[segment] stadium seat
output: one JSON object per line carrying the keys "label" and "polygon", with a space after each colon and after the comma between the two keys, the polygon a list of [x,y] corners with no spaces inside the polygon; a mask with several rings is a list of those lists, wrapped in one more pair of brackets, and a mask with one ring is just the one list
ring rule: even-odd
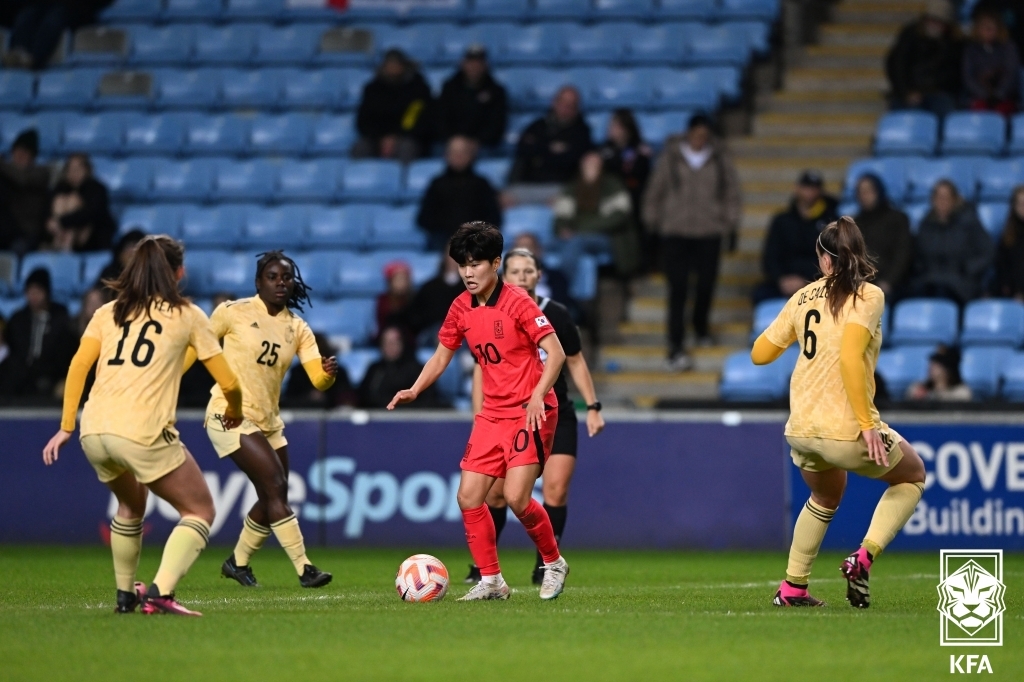
{"label": "stadium seat", "polygon": [[63,129],[61,151],[67,153],[78,151],[93,154],[115,154],[120,151],[122,145],[124,117],[118,114],[88,115],[69,114],[63,118]]}
{"label": "stadium seat", "polygon": [[368,242],[369,248],[382,249],[423,249],[426,245],[426,234],[419,229],[416,224],[416,216],[419,206],[413,205],[400,207],[378,206],[374,208]]}
{"label": "stadium seat", "polygon": [[223,11],[225,19],[232,20],[238,20],[242,19],[251,20],[272,21],[281,17],[285,9],[285,0],[226,0],[226,5]]}
{"label": "stadium seat", "polygon": [[894,400],[901,400],[912,383],[926,380],[928,375],[928,358],[934,351],[934,346],[913,346],[881,350],[876,367],[876,371],[885,381],[890,397]]}
{"label": "stadium seat", "polygon": [[305,152],[311,137],[312,119],[308,114],[290,113],[278,115],[258,115],[252,119],[249,128],[248,151],[254,154],[286,153],[292,155],[300,155]]}
{"label": "stadium seat", "polygon": [[330,201],[335,198],[338,192],[338,179],[340,167],[344,162],[334,159],[327,159],[315,161],[300,161],[291,159],[283,162],[278,170],[276,196],[277,200],[286,201],[306,200],[315,201]]}
{"label": "stadium seat", "polygon": [[60,146],[62,133],[64,113],[60,112],[47,111],[28,116],[18,115],[7,115],[2,117],[2,146],[3,150],[9,150],[17,136],[22,132],[33,127],[39,134],[40,152],[43,156],[48,156],[57,152]]}
{"label": "stadium seat", "polygon": [[209,272],[209,293],[213,295],[223,292],[229,293],[235,296],[250,296],[254,294],[255,265],[256,261],[250,253],[226,253],[216,260],[215,267]]}
{"label": "stadium seat", "polygon": [[338,260],[336,271],[338,276],[337,283],[337,290],[340,294],[349,296],[368,295],[376,295],[382,293],[385,289],[385,282],[379,259],[373,255],[345,253],[343,257]]}
{"label": "stadium seat", "polygon": [[83,294],[91,288],[97,283],[104,268],[111,263],[112,257],[109,252],[90,252],[82,254],[81,262],[82,271],[79,290],[77,293]]}
{"label": "stadium seat", "polygon": [[123,150],[129,154],[177,154],[182,148],[184,143],[187,115],[182,113],[171,113],[151,115],[139,113],[131,113],[124,118],[123,129]]}
{"label": "stadium seat", "polygon": [[624,58],[625,50],[625,39],[629,30],[629,26],[615,22],[577,28],[566,32],[562,58],[569,64],[579,64],[596,63],[617,64]]}
{"label": "stadium seat", "polygon": [[54,296],[63,298],[78,292],[80,288],[81,268],[81,259],[77,254],[49,252],[33,252],[23,256],[20,264],[18,291],[22,291],[27,278],[35,269],[44,269],[49,272],[51,279],[51,285]]}
{"label": "stadium seat", "polygon": [[443,3],[413,3],[409,5],[405,15],[410,21],[437,20],[457,21],[465,18],[469,10],[469,0],[449,0]]}
{"label": "stadium seat", "polygon": [[488,19],[523,19],[528,16],[530,9],[530,0],[474,0],[471,11],[473,18]]}
{"label": "stadium seat", "polygon": [[999,154],[1006,144],[1006,122],[1002,115],[994,112],[955,112],[945,116],[941,149],[942,154]]}
{"label": "stadium seat", "polygon": [[218,0],[165,0],[165,5],[163,11],[163,18],[170,21],[189,20],[199,20],[214,21],[220,17],[222,10],[222,2]]}
{"label": "stadium seat", "polygon": [[198,159],[179,161],[163,158],[158,158],[153,161],[152,180],[150,195],[157,200],[188,200],[205,201],[210,195],[214,174],[213,164],[207,159]]}
{"label": "stadium seat", "polygon": [[71,52],[65,55],[63,63],[67,65],[118,65],[125,61],[130,50],[131,44],[131,39],[128,31],[122,28],[102,26],[83,26],[74,31],[71,42]]}
{"label": "stadium seat", "polygon": [[309,70],[297,69],[288,69],[283,74],[280,105],[284,108],[340,108],[347,100],[347,78],[345,70],[325,68]]}
{"label": "stadium seat", "polygon": [[943,179],[952,181],[965,201],[973,201],[976,194],[975,164],[973,159],[961,158],[927,159],[919,158],[909,158],[906,164],[907,181],[909,186],[908,201],[928,201],[935,184]]}
{"label": "stadium seat", "polygon": [[445,169],[445,162],[441,159],[425,159],[412,162],[407,168],[403,196],[406,200],[417,200],[422,196],[433,179],[443,173]]}
{"label": "stadium seat", "polygon": [[347,163],[342,172],[342,192],[344,197],[349,200],[383,200],[388,201],[398,199],[401,194],[402,167],[398,162],[385,160],[358,160]]}
{"label": "stadium seat", "polygon": [[1017,155],[1024,154],[1024,113],[1013,115],[1010,124],[1010,137],[1008,145],[1008,150],[1010,154]]}
{"label": "stadium seat", "polygon": [[367,372],[370,366],[380,358],[380,352],[375,349],[353,349],[338,356],[338,361],[345,369],[350,381],[353,386],[357,386],[361,383]]}
{"label": "stadium seat", "polygon": [[[354,298],[337,301],[329,301],[317,300],[301,315],[314,332],[323,334],[329,337],[333,345],[343,347],[364,346],[370,342],[375,333],[375,300],[371,298]],[[339,359],[352,354],[351,351],[342,355]],[[367,362],[367,366],[376,359]],[[365,374],[365,366],[361,373]]]}
{"label": "stadium seat", "polygon": [[333,116],[324,115],[317,118],[313,123],[311,144],[309,150],[311,154],[348,154],[356,137],[356,132],[354,126],[354,117],[350,114]]}
{"label": "stadium seat", "polygon": [[545,206],[518,206],[506,210],[503,220],[502,231],[506,243],[510,243],[522,233],[530,233],[537,237],[545,246],[550,246],[554,240],[554,217],[551,209]]}
{"label": "stadium seat", "polygon": [[444,72],[449,77],[452,73],[451,66],[458,63],[469,46],[476,44],[485,46],[488,51],[488,56],[497,55],[503,51],[504,39],[510,28],[507,24],[499,23],[479,23],[466,26],[458,26],[446,27],[438,31],[439,38],[437,58],[438,62],[446,64]]}
{"label": "stadium seat", "polygon": [[94,102],[98,85],[100,72],[94,69],[77,68],[66,70],[51,70],[42,72],[38,77],[35,101],[35,105],[40,108],[62,107],[84,109],[90,107]]}
{"label": "stadium seat", "polygon": [[152,160],[145,157],[131,157],[125,160],[114,160],[102,157],[94,157],[92,161],[94,173],[106,186],[112,198],[119,201],[144,201],[149,198],[152,172]]}
{"label": "stadium seat", "polygon": [[625,30],[626,40],[625,60],[633,64],[667,63],[676,64],[682,63],[687,52],[686,39],[686,24],[676,23],[663,23],[649,26],[630,26]]}
{"label": "stadium seat", "polygon": [[1008,202],[987,202],[976,205],[976,208],[979,219],[986,231],[992,239],[994,243],[998,241],[1001,236],[1004,229],[1009,212],[1009,207]]}
{"label": "stadium seat", "polygon": [[400,49],[413,59],[422,63],[432,63],[439,58],[439,33],[434,26],[418,24],[399,28],[387,28],[381,27],[375,28],[375,46],[380,54],[389,49],[394,48]]}
{"label": "stadium seat", "polygon": [[1001,374],[1005,365],[1013,354],[1013,349],[1002,347],[972,347],[964,350],[961,361],[960,370],[962,380],[971,388],[974,400],[984,400],[994,398],[999,392]]}
{"label": "stadium seat", "polygon": [[390,251],[382,250],[374,254],[378,265],[378,269],[383,273],[384,267],[389,263],[396,261],[402,261],[410,267],[414,286],[419,287],[438,274],[440,263],[440,253],[425,253],[421,251],[399,250]]}
{"label": "stadium seat", "polygon": [[249,249],[269,249],[296,250],[302,245],[308,222],[308,207],[297,205],[287,205],[270,208],[256,203],[243,206],[242,244]]}
{"label": "stadium seat", "polygon": [[720,397],[727,401],[766,401],[782,399],[788,394],[789,381],[799,350],[794,346],[787,350],[785,354],[774,362],[767,365],[754,365],[750,356],[750,351],[739,351],[728,356],[723,366],[720,388]]}
{"label": "stadium seat", "polygon": [[716,0],[659,0],[654,15],[657,18],[710,20],[714,17],[716,8]]}
{"label": "stadium seat", "polygon": [[719,18],[731,20],[738,19],[757,19],[767,21],[773,21],[778,17],[780,9],[778,0],[719,0],[720,4],[716,14]]}
{"label": "stadium seat", "polygon": [[[642,113],[637,116],[637,122],[643,139],[646,143],[660,147],[664,143],[668,136],[680,134],[685,130],[690,119],[693,115],[692,111],[684,110],[680,111],[670,111],[654,113]],[[597,136],[601,131],[594,130]]]}
{"label": "stadium seat", "polygon": [[789,299],[783,298],[777,298],[763,301],[757,305],[754,311],[752,329],[750,337],[751,342],[757,339],[777,317]]}
{"label": "stadium seat", "polygon": [[105,21],[119,21],[145,19],[150,20],[156,20],[161,14],[163,0],[118,0],[102,11],[101,16]]}
{"label": "stadium seat", "polygon": [[569,296],[577,301],[584,302],[592,301],[597,296],[599,257],[588,254],[583,254],[578,259],[573,277],[569,284]]}
{"label": "stadium seat", "polygon": [[1024,352],[1017,352],[1010,355],[1003,360],[1002,377],[1003,382],[1002,389],[1002,395],[1008,400],[1014,402],[1024,402]]}
{"label": "stadium seat", "polygon": [[979,187],[978,197],[980,201],[1007,201],[1015,187],[1024,183],[1024,159],[982,159],[975,164],[975,170]]}
{"label": "stadium seat", "polygon": [[246,161],[238,161],[230,159],[215,159],[215,170],[213,188],[213,197],[220,200],[229,199],[251,201],[267,201],[274,193],[277,177],[277,166],[261,159]]}
{"label": "stadium seat", "polygon": [[586,90],[589,83],[582,83],[574,82],[574,78],[589,75],[588,71],[578,71],[574,74],[558,69],[533,68],[509,69],[514,89],[510,92],[513,108],[520,109],[547,110],[556,92],[566,85],[575,85],[581,92],[586,103]]}
{"label": "stadium seat", "polygon": [[742,94],[742,70],[734,66],[710,66],[693,69],[707,86],[711,90],[716,91],[726,102],[738,102]]}
{"label": "stadium seat", "polygon": [[771,50],[770,38],[771,34],[771,27],[768,22],[760,21],[731,21],[725,24],[733,35],[744,37],[751,50],[758,56],[766,56]]}
{"label": "stadium seat", "polygon": [[159,27],[142,25],[131,26],[130,30],[132,41],[132,49],[129,59],[130,63],[137,66],[160,65],[176,66],[187,64],[191,58],[194,38],[194,27],[187,24],[171,24]]}
{"label": "stadium seat", "polygon": [[718,108],[722,93],[717,87],[716,76],[710,69],[695,69],[681,70],[664,67],[644,70],[639,76],[648,83],[652,91],[652,105],[661,109],[675,110],[684,109],[702,111],[713,111]]}
{"label": "stadium seat", "polygon": [[1024,346],[1024,303],[1011,299],[989,299],[969,303],[965,308],[961,341],[964,346],[996,345],[1000,346],[1019,347]]}
{"label": "stadium seat", "polygon": [[642,108],[648,105],[653,99],[651,83],[642,74],[632,69],[614,69],[598,67],[596,68],[573,69],[570,73],[570,81],[578,84],[584,94],[583,99],[589,108],[619,108],[623,107]]}
{"label": "stadium seat", "polygon": [[166,108],[197,109],[206,109],[218,104],[220,96],[220,71],[214,69],[180,70],[163,69],[154,72],[156,83],[156,101],[158,106]]}
{"label": "stadium seat", "polygon": [[[201,25],[196,28],[194,40],[193,61],[199,65],[247,64],[252,58],[255,51],[256,32],[252,25],[244,24],[229,24],[222,26]],[[205,0],[192,0],[208,5]]]}
{"label": "stadium seat", "polygon": [[903,202],[907,193],[907,167],[914,160],[897,157],[871,158],[859,160],[850,165],[847,171],[844,186],[844,199],[851,201],[855,198],[856,184],[864,174],[873,174],[879,177],[885,187],[890,199],[897,204]]}
{"label": "stadium seat", "polygon": [[373,206],[359,204],[347,204],[340,207],[317,206],[311,209],[305,242],[312,248],[328,247],[357,249],[364,246],[368,238],[372,218],[371,214]]}
{"label": "stadium seat", "polygon": [[338,69],[337,77],[340,82],[338,94],[338,105],[349,110],[357,108],[362,99],[364,88],[373,79],[373,72],[365,69],[351,68]]}
{"label": "stadium seat", "polygon": [[910,224],[912,234],[917,235],[921,222],[931,209],[929,202],[919,202],[904,205],[902,210],[907,214]]}
{"label": "stadium seat", "polygon": [[533,113],[523,113],[519,114],[514,114],[509,117],[505,135],[505,144],[510,150],[514,150],[522,133],[533,121],[537,119],[537,114]]}
{"label": "stadium seat", "polygon": [[221,94],[224,105],[230,107],[243,107],[266,108],[275,106],[281,97],[283,71],[272,69],[257,69],[249,70],[227,69],[220,72],[221,84]]}
{"label": "stadium seat", "polygon": [[257,28],[254,59],[257,63],[267,65],[292,64],[304,64],[311,61],[319,48],[320,38],[324,30],[324,26],[318,25],[293,24],[282,27],[278,27],[262,24]]}
{"label": "stadium seat", "polygon": [[591,10],[590,0],[533,0],[532,18],[536,20],[569,19],[578,21],[588,18]]}
{"label": "stadium seat", "polygon": [[911,154],[931,155],[935,150],[938,139],[938,119],[934,114],[919,112],[899,112],[887,114],[881,118],[876,129],[875,150],[878,155]]}
{"label": "stadium seat", "polygon": [[304,281],[311,289],[314,295],[319,297],[332,296],[336,293],[336,271],[339,260],[344,256],[346,252],[337,251],[320,250],[316,251],[299,253],[293,256],[293,260],[296,264]]}
{"label": "stadium seat", "polygon": [[[448,402],[452,402],[464,393],[463,387],[465,379],[458,356],[447,366],[435,385],[442,398]],[[434,353],[434,348],[419,348],[416,352],[416,360],[423,366]]]}
{"label": "stadium seat", "polygon": [[686,62],[696,65],[714,65],[721,64],[742,67],[750,60],[751,48],[746,33],[732,31],[727,24],[714,25],[698,24],[689,24],[686,33]]}
{"label": "stadium seat", "polygon": [[185,251],[184,259],[185,277],[183,281],[185,293],[191,296],[209,296],[213,294],[210,287],[210,275],[220,257],[231,254],[221,251],[202,250],[190,248]]}
{"label": "stadium seat", "polygon": [[238,116],[225,114],[219,115],[194,114],[185,119],[184,151],[191,154],[240,154],[248,148],[249,124],[248,120]]}
{"label": "stadium seat", "polygon": [[506,64],[550,64],[558,60],[562,53],[566,29],[565,24],[549,24],[539,23],[525,26],[511,27],[506,35],[503,51],[496,55],[496,62]]}
{"label": "stadium seat", "polygon": [[[499,159],[486,159],[479,161],[475,164],[475,171],[482,176],[486,178],[495,189],[502,189],[506,184],[511,165],[511,159],[497,158]],[[592,131],[597,135],[600,131]]]}
{"label": "stadium seat", "polygon": [[24,109],[29,105],[32,99],[35,85],[35,76],[31,72],[6,69],[0,73],[0,108],[9,109]]}
{"label": "stadium seat", "polygon": [[315,63],[323,65],[345,65],[371,67],[376,55],[374,48],[374,34],[367,26],[334,26],[325,28],[319,37],[316,54],[314,56]]}
{"label": "stadium seat", "polygon": [[944,344],[948,346],[956,345],[958,333],[958,324],[959,312],[956,304],[948,300],[919,298],[902,300],[895,308],[893,322],[892,341],[894,345],[929,345]]}
{"label": "stadium seat", "polygon": [[204,207],[189,205],[181,209],[181,237],[188,244],[195,248],[205,249],[210,248],[233,248],[241,242],[243,225],[245,217],[244,207],[237,205],[224,205],[212,207]]}
{"label": "stadium seat", "polygon": [[124,234],[133,229],[139,229],[149,234],[166,234],[178,239],[181,235],[181,206],[176,204],[158,204],[145,206],[128,206],[120,216],[120,234]]}
{"label": "stadium seat", "polygon": [[601,21],[607,19],[624,19],[645,20],[652,16],[655,4],[654,0],[593,0],[592,12],[594,19]]}

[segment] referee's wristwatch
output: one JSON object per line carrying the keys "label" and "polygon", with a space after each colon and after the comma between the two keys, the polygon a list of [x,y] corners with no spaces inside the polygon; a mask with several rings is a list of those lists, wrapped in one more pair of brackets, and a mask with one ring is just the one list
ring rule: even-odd
{"label": "referee's wristwatch", "polygon": [[600,401],[594,403],[587,406],[587,411],[591,410],[599,412],[602,410],[602,405]]}

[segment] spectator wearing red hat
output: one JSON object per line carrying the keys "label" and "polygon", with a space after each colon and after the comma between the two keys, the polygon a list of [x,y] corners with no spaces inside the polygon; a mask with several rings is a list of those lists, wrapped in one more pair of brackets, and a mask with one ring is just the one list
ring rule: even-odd
{"label": "spectator wearing red hat", "polygon": [[393,261],[386,264],[384,268],[384,274],[387,285],[386,291],[378,296],[376,308],[377,330],[383,330],[388,327],[397,327],[401,329],[405,338],[410,336],[409,314],[410,310],[409,306],[413,296],[413,290],[411,270],[409,265],[403,261]]}

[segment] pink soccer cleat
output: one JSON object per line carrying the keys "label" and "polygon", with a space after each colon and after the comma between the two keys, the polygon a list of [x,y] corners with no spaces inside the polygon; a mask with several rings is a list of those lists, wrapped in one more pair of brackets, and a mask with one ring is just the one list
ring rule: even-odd
{"label": "pink soccer cleat", "polygon": [[840,569],[848,584],[846,599],[853,608],[868,608],[870,604],[869,581],[869,570],[873,562],[873,558],[865,548],[861,547],[845,559],[841,564]]}
{"label": "pink soccer cleat", "polygon": [[783,580],[780,585],[773,600],[774,605],[780,607],[818,607],[825,606],[825,602],[817,599],[810,595],[806,587],[796,587],[791,584],[787,580]]}
{"label": "pink soccer cleat", "polygon": [[198,617],[203,615],[199,612],[190,610],[175,601],[173,592],[169,595],[159,595],[155,585],[151,585],[148,592],[143,596],[142,601],[141,612],[146,615],[155,615],[162,614]]}

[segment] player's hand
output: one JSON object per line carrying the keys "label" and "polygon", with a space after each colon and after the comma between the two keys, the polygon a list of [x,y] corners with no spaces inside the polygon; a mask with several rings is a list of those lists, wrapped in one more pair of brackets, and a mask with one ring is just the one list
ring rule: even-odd
{"label": "player's hand", "polygon": [[588,410],[586,420],[588,433],[591,438],[599,434],[605,427],[605,422],[600,412],[596,410]]}
{"label": "player's hand", "polygon": [[546,419],[545,407],[543,397],[532,396],[527,406],[526,419],[526,423],[528,431],[539,431],[543,423]]}
{"label": "player's hand", "polygon": [[63,447],[70,439],[73,433],[63,430],[59,430],[48,442],[43,451],[43,461],[46,466],[50,466],[58,460],[60,447]]}
{"label": "player's hand", "polygon": [[887,450],[883,442],[877,429],[862,430],[862,434],[868,449],[868,454],[870,459],[877,464],[885,467],[889,466]]}
{"label": "player's hand", "polygon": [[388,410],[394,410],[397,405],[406,404],[414,401],[419,396],[411,389],[407,389],[397,392],[394,397],[387,407]]}
{"label": "player's hand", "polygon": [[338,363],[336,357],[332,356],[327,358],[322,358],[322,367],[324,372],[328,375],[334,377],[337,375],[338,367]]}
{"label": "player's hand", "polygon": [[221,423],[226,430],[231,430],[241,425],[243,421],[243,415],[233,415],[229,414],[230,408],[221,416]]}

